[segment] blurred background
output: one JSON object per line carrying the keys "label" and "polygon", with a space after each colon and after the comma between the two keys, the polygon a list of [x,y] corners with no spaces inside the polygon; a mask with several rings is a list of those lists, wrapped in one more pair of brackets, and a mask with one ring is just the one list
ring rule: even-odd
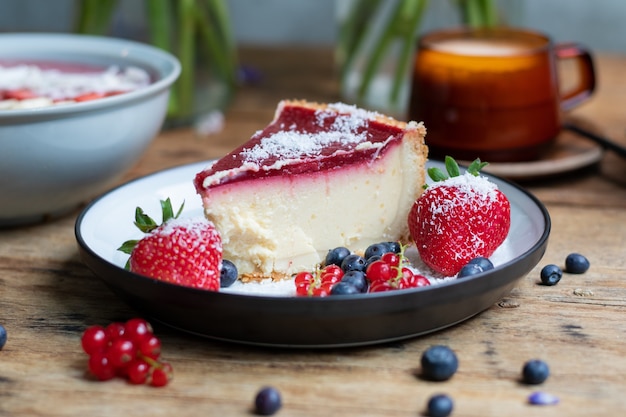
{"label": "blurred background", "polygon": [[[331,45],[336,41],[338,28],[335,22],[350,0],[228,0],[228,6],[235,38],[239,45],[281,45],[290,44],[318,46]],[[594,50],[626,53],[626,0],[498,0],[498,7],[509,24],[538,29],[548,33],[556,40],[574,40],[582,42]],[[0,0],[0,31],[44,31],[63,32],[72,30],[76,0]],[[117,33],[132,36],[143,31],[142,0],[121,0],[121,5],[115,19],[114,25]],[[452,0],[431,0],[420,30],[427,30],[456,23],[456,10]]]}

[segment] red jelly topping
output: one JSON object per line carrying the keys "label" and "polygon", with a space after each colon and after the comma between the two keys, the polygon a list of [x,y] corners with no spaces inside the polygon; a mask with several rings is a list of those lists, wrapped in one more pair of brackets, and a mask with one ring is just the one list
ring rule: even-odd
{"label": "red jelly topping", "polygon": [[[403,129],[373,120],[370,113],[345,105],[346,111],[330,109],[326,110],[317,110],[300,106],[287,105],[282,110],[277,119],[263,130],[258,132],[246,143],[215,163],[213,166],[197,175],[194,182],[198,191],[202,190],[205,179],[219,172],[233,170],[233,174],[222,178],[218,183],[209,186],[213,187],[238,181],[282,175],[295,175],[337,168],[346,165],[369,161],[384,153],[390,143],[400,143],[404,133]],[[379,145],[356,149],[365,142]]]}

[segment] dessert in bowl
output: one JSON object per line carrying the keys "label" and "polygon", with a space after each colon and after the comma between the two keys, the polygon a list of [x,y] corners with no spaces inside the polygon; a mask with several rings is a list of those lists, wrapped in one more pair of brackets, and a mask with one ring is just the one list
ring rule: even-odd
{"label": "dessert in bowl", "polygon": [[[121,178],[138,159],[159,131],[166,115],[170,88],[180,73],[180,64],[174,56],[151,46],[121,39],[65,34],[0,34],[0,66],[7,70],[30,69],[29,85],[22,84],[24,78],[13,78],[15,89],[0,81],[0,122],[0,192],[4,196],[0,208],[0,226],[10,226],[35,222],[67,212],[101,193]],[[34,77],[45,84],[50,75],[50,71],[66,76],[65,86],[69,85],[68,76],[74,74],[74,78],[96,78],[104,73],[110,75],[109,80],[120,81],[106,89],[96,82],[81,90],[82,95],[49,97],[35,89]],[[130,74],[144,80],[131,88],[120,78]],[[27,104],[19,105],[25,99]]]}

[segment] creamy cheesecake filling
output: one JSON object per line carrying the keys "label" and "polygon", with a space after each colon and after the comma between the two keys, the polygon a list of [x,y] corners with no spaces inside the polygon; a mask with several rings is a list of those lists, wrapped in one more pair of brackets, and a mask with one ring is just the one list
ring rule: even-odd
{"label": "creamy cheesecake filling", "polygon": [[202,197],[206,217],[215,224],[222,237],[224,257],[236,263],[242,281],[271,277],[281,279],[303,270],[311,270],[323,260],[328,250],[338,246],[345,246],[354,251],[362,251],[373,243],[408,239],[407,213],[420,192],[425,180],[426,147],[423,142],[425,130],[422,124],[398,122],[382,115],[339,103],[327,106],[301,102],[280,102],[274,121],[264,129],[255,133],[249,141],[196,176],[195,185]]}

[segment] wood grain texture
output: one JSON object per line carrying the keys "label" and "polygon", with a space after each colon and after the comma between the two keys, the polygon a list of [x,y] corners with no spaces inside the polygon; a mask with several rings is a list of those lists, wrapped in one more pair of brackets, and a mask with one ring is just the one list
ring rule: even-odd
{"label": "wood grain texture", "polygon": [[[623,415],[626,410],[626,347],[626,283],[626,162],[607,153],[598,166],[567,176],[523,184],[547,205],[552,219],[552,233],[547,251],[541,263],[523,279],[508,297],[476,317],[447,330],[411,340],[363,348],[320,350],[275,350],[225,344],[181,333],[163,326],[154,326],[163,343],[163,357],[174,365],[175,379],[165,389],[130,385],[119,379],[100,384],[86,377],[86,355],[81,352],[79,338],[86,326],[131,318],[139,314],[118,300],[78,259],[73,229],[77,212],[48,223],[0,231],[0,321],[8,330],[8,342],[0,354],[0,416],[251,416],[254,395],[261,386],[274,385],[282,392],[284,405],[277,415],[298,417],[327,416],[420,416],[431,393],[447,392],[455,399],[455,416],[556,416]],[[337,100],[337,84],[330,50],[243,50],[242,61],[263,71],[260,84],[242,87],[227,113],[224,131],[202,139],[186,128],[163,132],[125,180],[169,167],[218,157],[242,142],[271,119],[276,103],[284,97],[326,101]],[[624,143],[626,80],[623,76],[626,57],[603,55],[597,57],[600,85],[595,98],[575,113],[592,120],[614,139]],[[420,353],[433,344],[447,344],[459,354],[460,370],[451,380],[440,384],[419,379]],[[581,252],[591,260],[591,269],[584,275],[567,275],[554,287],[539,286],[539,269],[548,262],[562,265],[569,252]],[[551,367],[551,377],[540,387],[528,387],[519,382],[523,362],[533,358],[545,359]],[[527,395],[539,389],[559,396],[560,404],[548,407],[528,406]]]}

